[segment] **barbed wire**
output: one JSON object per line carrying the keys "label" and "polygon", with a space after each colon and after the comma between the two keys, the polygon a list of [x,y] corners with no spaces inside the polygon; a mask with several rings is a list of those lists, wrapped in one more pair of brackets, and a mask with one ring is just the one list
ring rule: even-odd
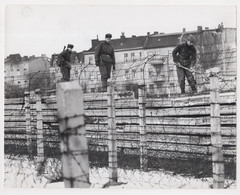
{"label": "barbed wire", "polygon": [[[197,82],[198,94],[179,95],[179,89],[175,66],[173,63],[168,63],[167,67],[173,67],[173,71],[161,70],[160,75],[155,72],[150,74],[147,66],[155,56],[147,57],[137,61],[119,63],[114,84],[115,92],[115,105],[118,158],[118,181],[123,184],[127,183],[137,187],[168,188],[182,188],[192,186],[199,188],[211,188],[212,178],[210,117],[210,81],[203,67],[196,67],[199,73],[195,75]],[[60,143],[61,134],[59,131],[59,127],[56,103],[56,84],[61,78],[60,72],[45,71],[35,74],[41,79],[54,75],[54,82],[49,79],[41,93],[43,132],[43,141],[38,143],[44,145],[44,159],[37,169],[34,165],[38,156],[37,150],[37,130],[36,93],[29,94],[31,121],[30,119],[33,153],[33,159],[28,158],[29,152],[26,146],[27,141],[26,137],[25,102],[24,98],[5,99],[5,157],[6,175],[10,174],[11,170],[20,165],[25,167],[18,169],[16,175],[21,179],[10,184],[7,176],[5,181],[8,185],[24,187],[30,177],[32,182],[29,186],[38,186],[45,187],[51,182],[67,179],[74,181],[82,181],[77,178],[65,178],[62,174]],[[100,77],[97,81],[89,75],[98,73],[98,67],[91,65],[83,65],[78,67],[77,72],[72,68],[71,80],[77,80],[83,86],[86,82],[88,87],[84,92],[85,127],[88,141],[88,151],[76,151],[70,154],[74,160],[75,153],[88,155],[90,168],[89,174],[92,185],[106,188],[108,180],[108,134],[107,93],[98,92]],[[236,80],[236,70],[221,71],[219,76],[221,97],[221,116],[220,114],[225,167],[225,189],[236,185]],[[146,130],[148,157],[148,171],[140,171],[139,152],[140,137],[139,128],[139,115],[138,86],[141,82],[145,85],[144,92],[146,96]],[[167,75],[162,81],[149,81],[154,76],[159,77],[162,73]],[[25,88],[33,89],[30,81]],[[31,165],[31,171],[26,171],[27,165]],[[122,80],[121,77],[129,77],[125,75],[128,74],[130,79]],[[222,65],[220,62],[215,64],[217,66]],[[18,76],[19,81],[25,80]],[[190,85],[186,83],[186,90]],[[234,64],[235,60],[228,62]],[[96,82],[90,83],[91,79]],[[36,87],[41,85],[37,82]],[[64,134],[70,132],[66,130]],[[196,186],[194,182],[199,182]],[[170,82],[172,88],[170,91]]]}

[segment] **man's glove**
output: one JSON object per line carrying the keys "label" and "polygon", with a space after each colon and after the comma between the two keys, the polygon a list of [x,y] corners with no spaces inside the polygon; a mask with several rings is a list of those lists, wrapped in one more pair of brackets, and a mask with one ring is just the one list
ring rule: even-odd
{"label": "man's glove", "polygon": [[174,62],[177,67],[181,67],[180,66],[178,62]]}
{"label": "man's glove", "polygon": [[193,73],[196,71],[192,68],[190,68],[189,71]]}

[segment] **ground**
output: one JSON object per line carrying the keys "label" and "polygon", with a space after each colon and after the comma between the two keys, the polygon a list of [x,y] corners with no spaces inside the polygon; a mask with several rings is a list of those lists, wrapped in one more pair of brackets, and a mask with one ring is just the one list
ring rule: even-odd
{"label": "ground", "polygon": [[[105,167],[100,168],[96,167],[89,168],[89,177],[91,185],[90,188],[101,188],[105,187],[110,188],[119,188],[123,189],[140,188],[173,189],[185,188],[183,189],[208,189],[212,188],[212,178],[198,178],[183,176],[179,174],[174,174],[171,172],[167,172],[163,170],[153,171],[148,171],[146,172],[135,169],[128,170],[119,168],[118,171],[118,183],[114,185],[108,185],[108,169]],[[64,183],[61,179],[61,164],[59,160],[53,159],[48,159],[45,163],[44,170],[36,171],[36,162],[28,160],[28,158],[21,157],[21,159],[10,159],[5,157],[5,187],[14,188],[14,187],[35,188],[64,188]],[[225,180],[225,188],[234,189],[236,188],[236,180]]]}

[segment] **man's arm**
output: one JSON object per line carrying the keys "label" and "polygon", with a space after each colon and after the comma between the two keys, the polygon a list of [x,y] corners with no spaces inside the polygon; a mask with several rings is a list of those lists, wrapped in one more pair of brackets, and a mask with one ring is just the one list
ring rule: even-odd
{"label": "man's arm", "polygon": [[191,67],[193,67],[196,63],[196,50],[194,46],[193,52],[191,58]]}
{"label": "man's arm", "polygon": [[177,45],[173,51],[172,52],[173,61],[176,63],[178,62],[177,53],[179,52],[180,46],[181,45]]}
{"label": "man's arm", "polygon": [[100,62],[100,56],[101,44],[98,46],[97,47],[95,51],[95,64],[98,66]]}
{"label": "man's arm", "polygon": [[111,56],[113,63],[113,70],[115,70],[115,59],[114,48],[111,55]]}

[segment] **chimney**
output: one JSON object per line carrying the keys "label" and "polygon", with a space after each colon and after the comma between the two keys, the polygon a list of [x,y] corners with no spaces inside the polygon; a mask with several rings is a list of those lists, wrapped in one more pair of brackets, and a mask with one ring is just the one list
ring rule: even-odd
{"label": "chimney", "polygon": [[197,26],[197,31],[200,32],[202,31],[202,26]]}
{"label": "chimney", "polygon": [[150,34],[150,32],[147,32],[148,37]]}
{"label": "chimney", "polygon": [[154,31],[154,35],[157,35],[158,33],[158,31]]}
{"label": "chimney", "polygon": [[186,32],[186,28],[183,28],[183,31],[181,32],[185,33]]}
{"label": "chimney", "polygon": [[209,27],[205,27],[205,30],[209,30]]}
{"label": "chimney", "polygon": [[99,40],[97,39],[92,39],[91,41],[93,49],[94,48],[99,44]]}
{"label": "chimney", "polygon": [[123,42],[125,40],[125,36],[123,31],[122,34],[120,37]]}
{"label": "chimney", "polygon": [[160,35],[166,34],[164,32],[160,32]]}
{"label": "chimney", "polygon": [[132,37],[136,37],[136,35],[132,35]]}

